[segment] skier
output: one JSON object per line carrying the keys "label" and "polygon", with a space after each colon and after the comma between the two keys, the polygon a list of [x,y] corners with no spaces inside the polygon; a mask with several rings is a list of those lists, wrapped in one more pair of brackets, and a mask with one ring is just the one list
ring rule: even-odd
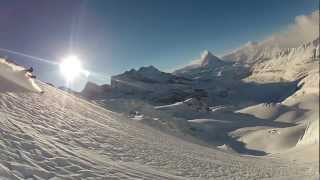
{"label": "skier", "polygon": [[32,67],[29,68],[24,70],[22,70],[26,73],[27,77],[35,79],[37,77],[34,75],[32,75],[33,69]]}
{"label": "skier", "polygon": [[[33,67],[31,67],[22,71],[26,72],[25,73],[27,77],[34,79],[37,77],[31,73],[33,73]],[[44,94],[44,91],[41,91],[38,93],[43,94]]]}
{"label": "skier", "polygon": [[32,73],[33,72],[33,68],[31,66],[29,69],[25,69],[26,72],[28,72]]}

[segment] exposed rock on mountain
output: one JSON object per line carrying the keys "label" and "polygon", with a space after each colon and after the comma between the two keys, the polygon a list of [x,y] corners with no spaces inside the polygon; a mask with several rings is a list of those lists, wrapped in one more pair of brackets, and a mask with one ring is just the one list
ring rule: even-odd
{"label": "exposed rock on mountain", "polygon": [[206,50],[205,50],[202,55],[201,58],[200,66],[205,68],[214,67],[218,67],[226,64],[225,62],[220,59],[216,56],[211,53],[210,51]]}
{"label": "exposed rock on mountain", "polygon": [[184,77],[201,80],[216,79],[226,79],[231,80],[240,79],[245,77],[249,75],[249,73],[248,68],[245,67],[241,65],[228,62],[222,60],[210,52],[206,50],[202,54],[200,59],[196,60],[194,64],[190,65],[187,66],[181,69],[178,69],[172,73],[178,76]]}
{"label": "exposed rock on mountain", "polygon": [[98,85],[92,82],[88,82],[85,86],[81,93],[82,93],[83,96],[89,98],[96,97],[94,96],[101,95],[107,93],[111,91],[111,86],[107,84],[103,85]]}
{"label": "exposed rock on mountain", "polygon": [[189,80],[188,79],[175,76],[169,73],[162,72],[157,69],[153,66],[149,66],[147,67],[142,67],[138,70],[132,69],[121,74],[114,76],[111,77],[111,85],[112,87],[116,87],[118,83],[124,82],[127,81],[138,81],[148,83],[171,83],[184,84],[189,82]]}
{"label": "exposed rock on mountain", "polygon": [[143,67],[138,70],[133,69],[122,74],[117,75],[111,77],[111,85],[106,85],[100,86],[90,82],[87,84],[82,92],[83,96],[94,99],[100,96],[109,96],[113,97],[117,96],[125,96],[128,98],[135,98],[142,99],[156,103],[172,103],[178,101],[185,100],[185,98],[189,97],[192,90],[191,85],[192,81],[189,79],[183,77],[179,77],[169,73],[162,72],[152,66],[147,67]]}

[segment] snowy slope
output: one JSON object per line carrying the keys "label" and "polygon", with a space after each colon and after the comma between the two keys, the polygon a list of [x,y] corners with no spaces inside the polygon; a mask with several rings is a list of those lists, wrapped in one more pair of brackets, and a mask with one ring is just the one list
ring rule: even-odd
{"label": "snowy slope", "polygon": [[[276,159],[241,156],[232,153],[228,153],[196,143],[187,139],[183,140],[177,137],[152,128],[139,122],[130,120],[123,116],[100,107],[43,83],[39,82],[40,87],[44,90],[44,94],[28,92],[0,92],[0,179],[117,179],[249,179],[278,178],[299,179],[303,177],[315,177],[318,167]],[[4,81],[0,80],[1,87],[5,86],[12,81]]]}
{"label": "snowy slope", "polygon": [[27,76],[32,74],[24,72],[25,68],[8,61],[4,59],[0,59],[0,81],[2,82],[0,88],[0,92],[13,91],[24,91],[39,92],[43,91],[35,84],[34,80]]}
{"label": "snowy slope", "polygon": [[223,56],[222,59],[226,61],[231,61],[243,64],[247,64],[251,65],[260,61],[265,61],[263,60],[269,59],[277,55],[282,50],[277,46],[270,46],[269,44],[265,44],[264,42],[259,43],[257,42],[252,42],[250,41],[241,47],[235,50],[234,51]]}
{"label": "snowy slope", "polygon": [[[320,57],[319,48],[319,38],[318,38],[308,43],[304,44],[294,48],[283,49],[276,54],[276,55],[264,60],[260,62],[256,62],[252,67],[252,74],[248,79],[262,82],[263,81],[291,81],[307,76],[310,72],[317,71],[319,72],[319,61]],[[312,75],[318,76],[318,74],[314,74]]]}
{"label": "snowy slope", "polygon": [[298,46],[312,41],[319,37],[319,10],[314,10],[311,14],[298,16],[295,18],[294,22],[285,28],[280,32],[274,33],[265,39],[261,41],[257,42],[249,42],[246,44],[230,53],[229,53],[222,57],[223,60],[236,62],[251,65],[262,62],[266,60],[273,59],[278,56],[282,56],[284,55],[293,49],[297,49]]}

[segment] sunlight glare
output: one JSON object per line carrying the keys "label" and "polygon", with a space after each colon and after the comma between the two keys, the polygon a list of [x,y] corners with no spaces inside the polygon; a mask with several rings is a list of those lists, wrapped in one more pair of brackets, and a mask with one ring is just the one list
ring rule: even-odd
{"label": "sunlight glare", "polygon": [[86,76],[90,75],[89,74],[89,72],[83,70],[82,65],[80,61],[77,56],[71,55],[72,56],[68,56],[63,59],[62,60],[60,64],[60,71],[63,76],[69,81],[71,81],[81,74],[83,71]]}

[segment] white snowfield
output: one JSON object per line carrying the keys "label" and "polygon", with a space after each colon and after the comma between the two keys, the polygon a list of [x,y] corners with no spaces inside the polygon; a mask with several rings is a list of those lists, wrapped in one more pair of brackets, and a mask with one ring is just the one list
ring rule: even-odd
{"label": "white snowfield", "polygon": [[[53,180],[62,179],[147,179],[153,180],[160,179],[251,179],[316,179],[318,175],[318,166],[314,163],[296,161],[275,157],[262,157],[244,156],[204,145],[204,144],[181,134],[171,134],[155,129],[140,122],[130,120],[126,117],[95,105],[89,102],[40,82],[38,83],[45,94],[35,93],[41,89],[28,79],[23,79],[15,69],[8,70],[6,63],[1,63],[0,98],[0,179],[49,179]],[[30,91],[9,91],[14,89],[2,87],[12,87],[19,86]]]}

